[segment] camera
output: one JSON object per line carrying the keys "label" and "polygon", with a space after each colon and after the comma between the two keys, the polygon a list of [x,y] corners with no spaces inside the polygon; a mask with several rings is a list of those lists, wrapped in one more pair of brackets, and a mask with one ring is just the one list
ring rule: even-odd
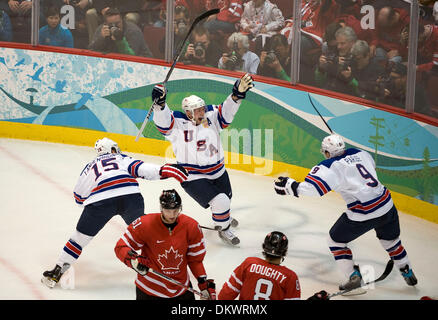
{"label": "camera", "polygon": [[194,44],[194,49],[195,57],[200,58],[205,57],[205,55],[206,49],[204,44],[200,42],[198,42]]}
{"label": "camera", "polygon": [[230,70],[234,70],[240,65],[241,61],[240,57],[239,57],[235,51],[233,51],[229,54],[229,58],[225,63],[225,69]]}
{"label": "camera", "polygon": [[228,54],[229,59],[225,62],[225,69],[230,70],[235,70],[241,63],[241,58],[238,53],[238,48],[237,41],[234,41],[233,47],[233,51],[232,52]]}
{"label": "camera", "polygon": [[393,79],[388,75],[387,75],[380,79],[381,80],[377,83],[378,85],[378,90],[380,98],[385,96],[385,89],[386,89],[392,94],[390,95],[394,95],[395,87]]}
{"label": "camera", "polygon": [[121,40],[123,37],[123,32],[121,28],[120,29],[116,23],[110,23],[112,24],[108,24],[108,25],[110,32],[111,37],[114,37],[115,40]]}
{"label": "camera", "polygon": [[343,71],[348,70],[349,66],[351,69],[353,59],[351,55],[347,55],[349,56],[345,56],[343,62],[341,63],[339,63],[338,69],[340,70],[338,71]]}
{"label": "camera", "polygon": [[267,64],[272,64],[277,58],[275,52],[273,50],[269,50],[271,51],[268,51],[266,56],[264,60],[264,63]]}

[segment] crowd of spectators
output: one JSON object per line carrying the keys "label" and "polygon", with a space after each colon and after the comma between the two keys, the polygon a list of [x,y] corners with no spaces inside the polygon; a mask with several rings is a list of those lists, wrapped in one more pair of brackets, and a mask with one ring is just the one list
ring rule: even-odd
{"label": "crowd of spectators", "polygon": [[[300,82],[309,85],[403,108],[405,104],[406,92],[410,5],[408,0],[301,0],[301,30],[299,39],[293,39],[292,1],[284,0],[175,0],[174,22],[174,49],[178,47],[195,17],[208,9],[221,8],[219,14],[211,16],[196,27],[184,49],[180,61],[185,63],[243,72],[289,81],[291,76],[291,42],[300,40]],[[40,0],[40,44],[70,47],[164,59],[166,12],[166,0]],[[438,93],[430,88],[438,88],[438,1],[424,0],[420,2],[420,26],[418,32],[416,111],[438,117]],[[0,5],[0,41],[30,42],[30,17],[32,0],[1,0]],[[70,30],[62,25],[62,12],[60,8],[68,4],[74,8],[75,27]]]}

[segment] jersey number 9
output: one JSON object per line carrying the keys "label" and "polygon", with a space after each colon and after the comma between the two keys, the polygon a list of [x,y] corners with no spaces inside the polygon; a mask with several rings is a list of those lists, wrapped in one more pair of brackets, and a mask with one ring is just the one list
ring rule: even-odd
{"label": "jersey number 9", "polygon": [[356,164],[356,166],[359,172],[363,178],[367,180],[372,180],[366,184],[371,187],[375,187],[378,185],[378,181],[368,172],[364,166],[360,164]]}

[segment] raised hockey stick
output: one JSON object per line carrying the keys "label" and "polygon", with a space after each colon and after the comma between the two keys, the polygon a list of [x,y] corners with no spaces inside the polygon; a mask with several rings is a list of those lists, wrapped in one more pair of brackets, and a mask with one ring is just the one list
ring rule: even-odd
{"label": "raised hockey stick", "polygon": [[333,131],[325,120],[319,112],[315,106],[311,98],[310,93],[308,93],[308,97],[313,107],[323,121],[329,130],[332,135],[333,133]]}
{"label": "raised hockey stick", "polygon": [[[390,259],[387,264],[384,271],[383,272],[377,279],[375,279],[363,284],[359,288],[361,288],[370,284],[379,282],[385,279],[391,272],[393,268],[394,263],[392,259]],[[335,293],[331,294],[328,295],[327,299],[331,299],[333,297],[347,293],[358,288],[357,288],[352,289],[342,290]]]}
{"label": "raised hockey stick", "polygon": [[[169,70],[163,83],[164,88],[172,73],[177,62],[182,52],[182,50],[186,42],[194,28],[200,21],[212,15],[220,12],[220,9],[216,8],[205,12],[197,17],[193,22],[184,39],[180,44],[178,49],[175,54],[171,67]],[[154,100],[144,120],[135,140],[138,141],[152,113],[153,105],[157,102]]]}

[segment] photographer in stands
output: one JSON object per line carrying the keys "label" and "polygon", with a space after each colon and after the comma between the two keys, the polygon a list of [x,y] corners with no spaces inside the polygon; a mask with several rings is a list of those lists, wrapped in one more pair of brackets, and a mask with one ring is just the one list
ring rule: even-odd
{"label": "photographer in stands", "polygon": [[219,59],[221,55],[221,50],[216,42],[211,41],[210,34],[205,27],[200,26],[194,29],[191,36],[191,40],[184,53],[183,54],[183,63],[188,64],[193,64],[211,67],[216,67]]}
{"label": "photographer in stands", "polygon": [[357,86],[356,95],[365,99],[376,101],[381,93],[381,88],[377,83],[377,79],[384,78],[385,70],[379,63],[372,59],[370,47],[366,41],[362,40],[356,41],[351,50],[351,54],[353,59],[352,70],[352,82]]}
{"label": "photographer in stands", "polygon": [[321,88],[343,93],[352,95],[356,92],[352,76],[352,62],[351,49],[357,38],[353,29],[349,27],[343,27],[336,30],[336,25],[332,25],[327,27],[326,33],[325,37],[332,38],[326,34],[328,30],[336,31],[334,35],[336,40],[331,39],[327,41],[327,45],[323,47],[322,54],[319,59],[319,63],[315,71],[315,81],[317,86]]}
{"label": "photographer in stands", "polygon": [[287,39],[284,35],[280,34],[276,34],[270,38],[265,48],[261,53],[260,58],[260,64],[258,70],[258,74],[264,76],[276,78],[288,81],[290,81],[291,63],[291,47],[288,43]]}
{"label": "photographer in stands", "polygon": [[227,41],[228,52],[222,54],[222,56],[219,60],[218,64],[218,68],[227,70],[247,72],[247,73],[256,74],[260,61],[259,57],[253,52],[249,51],[249,43],[248,36],[238,32],[236,32],[229,37]]}
{"label": "photographer in stands", "polygon": [[104,19],[104,23],[97,28],[92,42],[89,47],[89,49],[106,53],[117,53],[148,57],[152,57],[152,54],[144,40],[143,33],[137,25],[128,21],[123,21],[119,10],[115,8],[110,8],[105,12]]}

